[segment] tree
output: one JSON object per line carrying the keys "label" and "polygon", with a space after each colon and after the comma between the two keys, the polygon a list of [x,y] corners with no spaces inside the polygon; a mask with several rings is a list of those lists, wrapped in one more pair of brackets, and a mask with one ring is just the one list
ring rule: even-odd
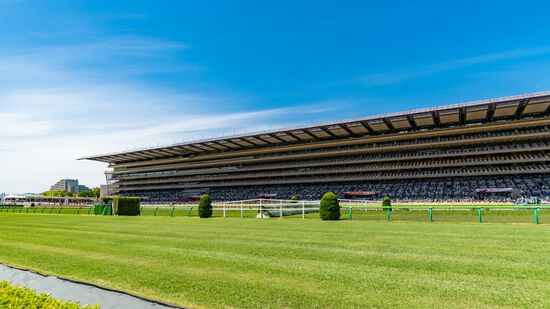
{"label": "tree", "polygon": [[382,202],[382,206],[384,210],[390,209],[389,210],[391,211],[392,210],[391,207],[391,202],[390,198],[386,196],[386,197],[383,198]]}
{"label": "tree", "polygon": [[70,192],[59,190],[50,190],[42,193],[43,196],[56,197],[72,197],[75,195],[71,192]]}
{"label": "tree", "polygon": [[78,193],[78,196],[81,197],[92,197],[99,198],[100,196],[100,188],[96,187],[91,190],[82,191]]}
{"label": "tree", "polygon": [[92,189],[93,195],[93,197],[99,198],[100,196],[100,189],[99,187],[95,187]]}
{"label": "tree", "polygon": [[320,204],[320,218],[323,220],[339,220],[341,215],[339,203],[337,196],[332,192],[326,192],[322,198]]}
{"label": "tree", "polygon": [[200,218],[208,218],[212,216],[212,201],[208,194],[207,196],[206,194],[201,196],[199,203],[198,209],[198,213]]}

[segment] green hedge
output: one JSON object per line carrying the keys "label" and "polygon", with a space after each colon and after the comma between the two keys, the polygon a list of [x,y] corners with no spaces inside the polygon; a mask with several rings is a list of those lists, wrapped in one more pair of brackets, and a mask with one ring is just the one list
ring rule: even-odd
{"label": "green hedge", "polygon": [[389,197],[384,197],[382,201],[382,205],[383,209],[387,210],[388,208],[391,211],[392,210],[391,205],[391,201]]}
{"label": "green hedge", "polygon": [[337,196],[332,192],[326,192],[322,198],[320,204],[320,218],[323,220],[339,220],[341,215],[339,203]]}
{"label": "green hedge", "polygon": [[140,197],[113,197],[113,207],[115,215],[124,216],[140,216]]}
{"label": "green hedge", "polygon": [[36,309],[40,308],[63,309],[84,309],[101,308],[97,305],[93,306],[85,305],[87,306],[82,306],[76,303],[54,299],[46,293],[37,294],[35,290],[18,286],[16,287],[5,281],[0,281],[0,308],[23,309]]}
{"label": "green hedge", "polygon": [[20,208],[24,207],[23,205],[9,204],[0,204],[0,208]]}
{"label": "green hedge", "polygon": [[212,201],[209,195],[202,195],[198,206],[198,214],[200,218],[208,218],[212,216]]}

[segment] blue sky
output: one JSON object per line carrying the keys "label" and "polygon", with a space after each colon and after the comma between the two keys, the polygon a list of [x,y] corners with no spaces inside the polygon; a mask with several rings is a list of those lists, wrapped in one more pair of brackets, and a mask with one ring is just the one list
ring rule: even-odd
{"label": "blue sky", "polygon": [[464,1],[453,3],[440,1],[164,1],[30,1],[4,0],[0,3],[0,168],[0,192],[40,192],[61,177],[74,177],[89,185],[101,184],[105,165],[74,160],[84,155],[214,136],[394,111],[545,90],[550,90],[550,30],[547,15],[550,5],[543,1]]}

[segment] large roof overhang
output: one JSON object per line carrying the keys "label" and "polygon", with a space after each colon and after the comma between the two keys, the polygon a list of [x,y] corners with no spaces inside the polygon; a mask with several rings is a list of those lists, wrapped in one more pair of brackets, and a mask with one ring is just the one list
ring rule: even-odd
{"label": "large roof overhang", "polygon": [[202,154],[207,153],[295,143],[373,135],[452,126],[461,126],[476,123],[483,123],[516,119],[533,115],[542,115],[548,113],[550,105],[550,91],[470,102],[377,115],[359,118],[272,130],[185,142],[168,145],[83,157],[78,160],[92,160],[114,164],[127,162],[189,156],[195,154]]}

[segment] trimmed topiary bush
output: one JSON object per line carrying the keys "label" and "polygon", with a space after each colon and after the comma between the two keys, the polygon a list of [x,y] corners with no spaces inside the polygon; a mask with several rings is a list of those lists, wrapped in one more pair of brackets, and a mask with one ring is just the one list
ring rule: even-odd
{"label": "trimmed topiary bush", "polygon": [[383,198],[382,202],[382,206],[384,210],[390,209],[389,210],[391,211],[392,210],[391,207],[391,202],[390,198],[386,196],[386,197]]}
{"label": "trimmed topiary bush", "polygon": [[341,215],[339,203],[337,196],[332,192],[326,192],[322,198],[320,204],[320,218],[323,220],[339,220]]}
{"label": "trimmed topiary bush", "polygon": [[113,209],[115,214],[121,216],[139,216],[141,208],[140,207],[140,197],[112,197]]}
{"label": "trimmed topiary bush", "polygon": [[298,201],[298,197],[296,195],[292,195],[290,199],[292,203],[296,203]]}
{"label": "trimmed topiary bush", "polygon": [[212,216],[212,201],[208,194],[207,196],[206,194],[201,196],[199,203],[198,210],[198,214],[200,218],[208,218]]}

